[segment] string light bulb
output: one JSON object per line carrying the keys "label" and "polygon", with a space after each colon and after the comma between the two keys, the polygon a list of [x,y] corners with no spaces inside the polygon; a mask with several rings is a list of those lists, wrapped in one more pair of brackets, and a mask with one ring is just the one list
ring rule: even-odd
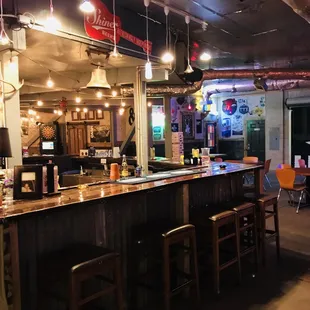
{"label": "string light bulb", "polygon": [[76,112],[80,112],[80,108],[77,107],[76,110]]}
{"label": "string light bulb", "polygon": [[56,114],[58,114],[58,110],[54,109],[53,113]]}
{"label": "string light bulb", "polygon": [[61,26],[61,24],[58,19],[54,17],[54,11],[53,2],[54,1],[50,0],[50,13],[45,22],[44,26],[46,31],[51,33],[55,33]]}
{"label": "string light bulb", "polygon": [[88,112],[88,108],[84,107],[83,110],[84,113],[87,113]]}
{"label": "string light bulb", "polygon": [[87,14],[92,13],[95,11],[95,8],[93,4],[88,0],[82,0],[84,1],[80,4],[79,9],[83,12]]}
{"label": "string light bulb", "polygon": [[147,57],[147,61],[145,65],[145,77],[148,81],[149,80],[153,78],[152,68],[152,65],[150,61],[149,52],[150,52],[149,47],[150,49],[149,42],[149,25],[148,8],[150,4],[150,0],[144,0],[144,3],[146,11],[146,47]]}
{"label": "string light bulb", "polygon": [[49,74],[46,84],[48,88],[52,88],[54,86],[54,82],[51,78],[51,71],[49,71]]}
{"label": "string light bulb", "polygon": [[100,115],[102,112],[102,110],[101,109],[97,109],[97,111]]}
{"label": "string light bulb", "polygon": [[152,107],[152,102],[148,101],[150,102],[147,103],[148,107]]}
{"label": "string light bulb", "polygon": [[58,110],[57,113],[60,117],[61,116],[63,115],[63,112],[60,110]]}
{"label": "string light bulb", "polygon": [[81,103],[82,100],[78,93],[77,94],[77,95],[75,99],[76,104],[77,103]]}
{"label": "string light bulb", "polygon": [[121,103],[122,108],[123,107],[127,106],[126,105],[126,104],[123,100]]}
{"label": "string light bulb", "polygon": [[166,17],[166,50],[161,59],[162,59],[163,62],[167,64],[172,62],[174,59],[174,57],[170,51],[169,46],[169,22],[168,18],[169,12],[169,7],[165,6],[164,9],[164,10]]}
{"label": "string light bulb", "polygon": [[185,69],[184,73],[189,74],[194,72],[193,68],[191,67],[190,60],[190,30],[189,26],[190,22],[190,18],[187,14],[187,16],[185,16],[185,21],[187,25],[187,56],[188,64],[186,70]]}
{"label": "string light bulb", "polygon": [[107,109],[110,105],[108,102],[105,102],[104,105]]}
{"label": "string light bulb", "polygon": [[96,93],[96,97],[99,99],[100,99],[104,96],[103,95],[102,91],[98,90]]}
{"label": "string light bulb", "polygon": [[114,58],[119,58],[123,56],[119,53],[119,52],[117,48],[116,41],[116,13],[115,4],[115,0],[113,0],[113,36],[114,34],[113,41],[114,45],[113,50],[110,54],[111,57]]}
{"label": "string light bulb", "polygon": [[43,101],[42,100],[38,100],[37,102],[37,106],[43,106]]}
{"label": "string light bulb", "polygon": [[122,115],[124,114],[125,110],[124,108],[120,108],[119,110],[119,114]]}

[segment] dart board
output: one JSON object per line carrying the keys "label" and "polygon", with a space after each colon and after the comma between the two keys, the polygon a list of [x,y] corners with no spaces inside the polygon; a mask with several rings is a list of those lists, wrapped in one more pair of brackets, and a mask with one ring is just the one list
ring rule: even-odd
{"label": "dart board", "polygon": [[56,138],[56,130],[54,126],[46,125],[42,127],[41,131],[42,139],[47,140],[55,140]]}

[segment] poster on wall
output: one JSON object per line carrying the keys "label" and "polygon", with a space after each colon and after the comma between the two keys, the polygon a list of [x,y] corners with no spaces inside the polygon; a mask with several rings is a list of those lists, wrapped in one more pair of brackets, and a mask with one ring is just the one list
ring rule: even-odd
{"label": "poster on wall", "polygon": [[194,139],[195,136],[194,131],[194,115],[193,113],[189,113],[183,112],[182,115],[182,129],[184,137],[184,139]]}
{"label": "poster on wall", "polygon": [[220,103],[221,123],[220,121],[221,129],[221,138],[242,138],[244,135],[244,123],[247,118],[256,117],[263,117],[265,114],[265,95],[253,95],[249,96],[239,96],[235,97],[221,98]]}
{"label": "poster on wall", "polygon": [[89,131],[88,129],[89,135],[88,141],[91,146],[95,146],[110,147],[111,145],[111,135],[110,126],[106,125],[96,125],[92,126],[89,126]]}

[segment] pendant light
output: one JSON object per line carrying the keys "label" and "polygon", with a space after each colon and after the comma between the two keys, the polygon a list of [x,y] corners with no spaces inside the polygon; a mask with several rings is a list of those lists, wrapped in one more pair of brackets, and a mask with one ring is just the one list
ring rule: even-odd
{"label": "pendant light", "polygon": [[54,86],[54,82],[51,77],[51,71],[49,71],[49,74],[46,84],[48,88],[52,88]]}
{"label": "pendant light", "polygon": [[190,18],[187,14],[187,16],[185,16],[185,21],[187,25],[187,50],[188,64],[186,70],[185,69],[184,73],[189,74],[194,72],[193,68],[191,67],[190,60],[190,29],[189,25],[190,23]]}
{"label": "pendant light", "polygon": [[171,63],[174,59],[174,57],[170,51],[169,44],[169,22],[168,18],[169,12],[169,7],[165,6],[164,9],[164,10],[166,17],[166,50],[161,59],[165,63]]}
{"label": "pendant light", "polygon": [[147,56],[147,61],[145,65],[145,77],[148,81],[149,80],[153,78],[152,68],[152,65],[149,58],[149,44],[148,46],[149,40],[149,32],[148,25],[149,27],[148,14],[148,9],[150,2],[150,0],[144,0],[144,4],[146,9],[146,40],[147,48],[146,46]]}
{"label": "pendant light", "polygon": [[95,7],[94,6],[90,1],[91,0],[83,0],[79,7],[81,11],[87,14],[92,13],[95,11]]}
{"label": "pendant light", "polygon": [[61,25],[58,19],[55,18],[53,14],[54,12],[53,2],[54,1],[50,0],[50,13],[47,19],[46,20],[44,27],[45,25],[45,30],[48,32],[53,33],[60,28]]}
{"label": "pendant light", "polygon": [[2,45],[6,45],[12,42],[6,32],[5,29],[3,14],[3,0],[0,0],[0,44]]}
{"label": "pendant light", "polygon": [[119,58],[123,56],[119,53],[119,52],[117,48],[116,41],[116,13],[115,4],[115,0],[113,0],[113,24],[114,36],[113,40],[114,42],[114,46],[113,50],[110,54],[111,57],[114,58]]}

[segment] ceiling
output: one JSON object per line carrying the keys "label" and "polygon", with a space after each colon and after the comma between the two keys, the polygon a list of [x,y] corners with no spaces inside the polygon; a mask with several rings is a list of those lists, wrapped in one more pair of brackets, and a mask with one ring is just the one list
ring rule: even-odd
{"label": "ceiling", "polygon": [[[230,68],[247,66],[266,67],[286,67],[301,68],[310,67],[310,43],[309,39],[310,25],[281,0],[168,0],[166,4],[184,11],[205,21],[209,24],[205,32],[198,23],[191,22],[191,38],[199,43],[201,47],[209,49],[213,55],[213,59],[210,65],[213,68]],[[170,13],[171,27],[178,30],[182,39],[182,32],[186,32],[184,17]],[[144,14],[143,0],[117,0],[122,5],[130,9]],[[151,3],[150,8],[150,18],[164,22],[163,8]],[[198,62],[199,67],[207,66]],[[164,0],[159,0],[164,3]]]}

